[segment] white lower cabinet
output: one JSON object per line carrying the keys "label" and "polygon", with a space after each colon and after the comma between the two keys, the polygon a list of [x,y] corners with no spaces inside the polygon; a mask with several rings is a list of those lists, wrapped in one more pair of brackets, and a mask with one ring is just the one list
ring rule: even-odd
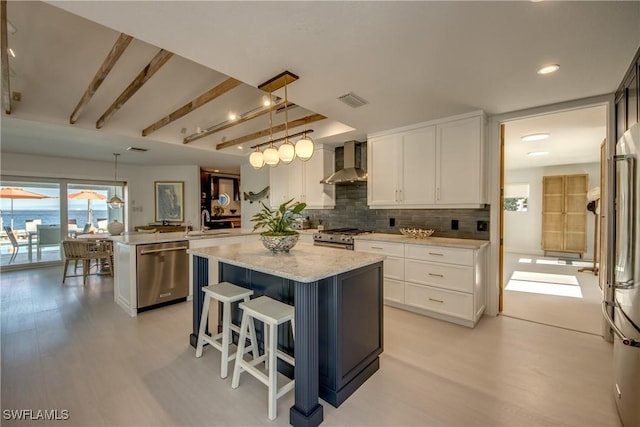
{"label": "white lower cabinet", "polygon": [[358,251],[381,254],[387,256],[383,262],[383,290],[384,300],[389,302],[404,303],[404,275],[405,271],[404,262],[404,244],[399,243],[372,241],[356,241],[354,243],[354,250]]}
{"label": "white lower cabinet", "polygon": [[485,280],[488,244],[477,249],[419,244],[409,244],[367,240],[363,241],[355,240],[355,250],[382,254],[387,256],[384,262],[384,298],[385,304],[470,327],[474,327],[485,310],[486,304],[486,287]]}

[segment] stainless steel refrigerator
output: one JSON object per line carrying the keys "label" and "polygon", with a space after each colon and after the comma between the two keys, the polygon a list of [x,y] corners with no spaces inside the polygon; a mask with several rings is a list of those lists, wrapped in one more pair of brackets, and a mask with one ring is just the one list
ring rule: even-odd
{"label": "stainless steel refrigerator", "polygon": [[638,165],[640,150],[640,124],[636,124],[617,141],[615,159],[616,179],[615,222],[615,257],[612,310],[613,319],[607,315],[610,324],[615,333],[613,353],[614,365],[614,394],[618,410],[622,423],[625,427],[640,427],[640,247],[640,172]]}

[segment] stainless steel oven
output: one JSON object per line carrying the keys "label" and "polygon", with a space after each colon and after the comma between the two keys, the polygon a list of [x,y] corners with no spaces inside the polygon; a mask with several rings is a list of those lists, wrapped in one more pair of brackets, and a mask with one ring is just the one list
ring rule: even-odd
{"label": "stainless steel oven", "polygon": [[338,229],[329,229],[320,231],[313,235],[314,245],[344,249],[350,250],[354,250],[354,241],[353,236],[360,234],[370,233],[370,231],[351,228],[342,228]]}

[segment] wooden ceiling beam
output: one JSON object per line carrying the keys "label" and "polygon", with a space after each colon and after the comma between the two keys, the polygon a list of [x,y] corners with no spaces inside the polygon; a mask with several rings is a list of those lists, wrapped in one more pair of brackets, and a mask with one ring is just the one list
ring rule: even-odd
{"label": "wooden ceiling beam", "polygon": [[228,78],[228,79],[176,110],[168,115],[149,126],[142,131],[142,137],[147,136],[153,132],[190,113],[196,109],[202,106],[236,87],[242,83],[234,78]]}
{"label": "wooden ceiling beam", "polygon": [[[211,127],[200,133],[198,133],[185,137],[182,144],[186,144],[205,137],[215,133],[221,131],[256,118],[268,113],[271,107],[263,107],[252,112],[241,116],[240,118],[234,121],[230,121],[223,124]],[[287,102],[287,107],[294,105],[296,105],[291,102]],[[284,106],[284,102],[283,102],[277,106]]]}
{"label": "wooden ceiling beam", "polygon": [[107,76],[133,39],[134,38],[122,32],[101,65],[75,108],[70,116],[70,124],[75,124],[83,110],[90,100],[94,95]]}
{"label": "wooden ceiling beam", "polygon": [[[238,138],[221,143],[216,145],[216,150],[219,150],[267,136],[271,133],[268,128]],[[321,120],[326,119],[326,117],[320,114],[313,114],[308,116],[289,122],[287,127],[290,129],[301,126]],[[280,132],[285,130],[285,123],[273,126],[272,131],[274,133]]]}
{"label": "wooden ceiling beam", "polygon": [[10,75],[8,53],[8,45],[7,10],[7,0],[1,0],[0,5],[0,10],[1,14],[0,21],[0,48],[2,51],[0,54],[1,58],[0,61],[2,68],[2,96],[5,106],[5,114],[11,114],[12,110],[12,103],[10,89]]}
{"label": "wooden ceiling beam", "polygon": [[173,56],[171,52],[161,49],[158,53],[136,77],[107,110],[98,120],[96,123],[96,128],[98,129],[102,128],[107,120],[119,109]]}

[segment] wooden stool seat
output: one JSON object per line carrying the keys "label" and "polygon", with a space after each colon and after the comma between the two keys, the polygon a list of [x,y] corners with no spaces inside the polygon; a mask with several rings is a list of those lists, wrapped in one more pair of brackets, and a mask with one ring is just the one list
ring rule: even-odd
{"label": "wooden stool seat", "polygon": [[[290,321],[295,338],[294,315],[294,307],[265,296],[261,296],[248,302],[240,303],[239,307],[243,310],[242,320],[240,330],[240,343],[244,340],[247,333],[253,333],[255,329],[254,324],[254,319],[264,322],[264,355],[255,358],[247,362],[241,352],[237,352],[232,383],[234,389],[238,387],[240,375],[243,371],[248,372],[268,387],[268,415],[270,420],[274,420],[277,415],[277,399],[293,389],[295,384],[295,380],[291,380],[278,389],[277,380],[277,357],[293,366],[294,358],[277,349],[278,343],[277,335],[278,325]],[[264,361],[267,366],[268,374],[261,372],[256,366]]]}
{"label": "wooden stool seat", "polygon": [[[201,289],[205,295],[199,329],[196,351],[196,357],[201,357],[202,355],[205,342],[209,344],[221,352],[221,369],[220,374],[222,378],[228,377],[228,363],[236,358],[236,353],[244,354],[250,351],[257,357],[254,337],[256,332],[252,329],[247,337],[238,341],[238,352],[230,354],[229,349],[232,342],[232,331],[240,334],[240,329],[231,322],[231,304],[235,302],[242,301],[248,303],[253,292],[252,290],[238,286],[228,282],[223,282],[218,284],[206,286]],[[211,336],[206,333],[210,303],[212,299],[216,300],[222,303],[222,332],[218,334]],[[247,346],[241,345],[241,343],[245,343],[248,337],[251,343]]]}

